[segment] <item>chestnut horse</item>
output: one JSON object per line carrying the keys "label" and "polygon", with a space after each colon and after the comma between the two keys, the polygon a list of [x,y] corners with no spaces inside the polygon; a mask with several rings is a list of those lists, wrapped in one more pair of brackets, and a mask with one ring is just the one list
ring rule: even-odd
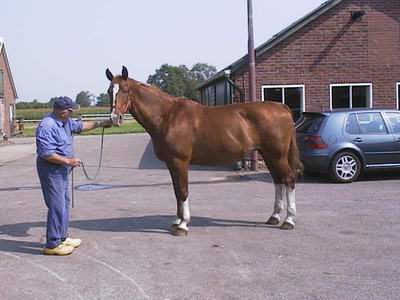
{"label": "chestnut horse", "polygon": [[161,160],[165,162],[171,175],[177,203],[177,216],[170,229],[173,235],[186,235],[188,231],[188,225],[190,221],[190,213],[188,199],[188,164],[228,164],[241,160],[245,155],[253,150],[258,150],[262,156],[269,170],[275,185],[275,203],[273,213],[266,223],[277,226],[280,222],[280,213],[283,209],[284,203],[283,198],[287,199],[287,216],[281,227],[283,229],[293,229],[295,225],[295,190],[296,172],[303,170],[299,157],[292,115],[289,108],[285,105],[273,101],[244,103],[215,107],[204,106],[188,99],[172,97],[156,87],[141,83],[128,77],[128,71],[124,66],[121,75],[115,77],[107,68],[106,75],[111,82],[108,92],[110,97],[111,107],[111,115],[114,122],[120,124],[123,116],[128,110],[150,135],[156,156]]}

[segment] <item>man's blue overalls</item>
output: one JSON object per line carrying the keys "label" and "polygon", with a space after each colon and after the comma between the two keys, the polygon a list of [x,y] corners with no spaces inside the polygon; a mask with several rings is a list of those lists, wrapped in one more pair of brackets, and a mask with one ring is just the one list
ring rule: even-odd
{"label": "man's blue overalls", "polygon": [[68,188],[68,177],[71,167],[53,163],[46,161],[45,158],[50,156],[54,153],[67,157],[73,157],[73,133],[80,133],[82,129],[82,122],[70,119],[64,123],[58,119],[53,114],[49,114],[39,124],[36,131],[37,161],[37,169],[46,205],[48,208],[46,238],[46,248],[52,248],[56,247],[68,237],[69,213],[70,198]]}

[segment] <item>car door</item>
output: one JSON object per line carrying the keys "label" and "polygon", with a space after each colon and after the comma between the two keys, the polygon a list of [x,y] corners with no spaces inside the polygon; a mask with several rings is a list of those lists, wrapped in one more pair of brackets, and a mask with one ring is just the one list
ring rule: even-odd
{"label": "car door", "polygon": [[347,137],[356,145],[360,148],[364,155],[365,159],[365,163],[367,167],[372,167],[384,164],[391,164],[396,162],[396,154],[393,136],[389,131],[380,112],[360,112],[358,113],[351,113],[348,117],[347,123],[352,123],[357,122],[358,129],[347,130]]}
{"label": "car door", "polygon": [[394,146],[396,154],[396,163],[400,164],[400,112],[386,112],[386,115],[389,122],[389,127],[393,135],[394,141]]}

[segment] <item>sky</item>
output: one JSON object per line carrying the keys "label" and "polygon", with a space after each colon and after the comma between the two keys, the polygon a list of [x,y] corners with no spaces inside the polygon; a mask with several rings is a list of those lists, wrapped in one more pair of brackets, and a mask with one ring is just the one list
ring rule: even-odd
{"label": "sky", "polygon": [[[206,63],[220,70],[234,62],[247,53],[248,30],[247,25],[247,0],[67,0],[0,0],[0,37],[4,37],[6,49],[20,101],[30,101],[37,99],[41,102],[47,102],[53,97],[66,95],[74,99],[80,91],[88,91],[96,96],[106,92],[109,83],[105,76],[105,69],[110,68],[114,75],[120,74],[122,65],[127,67],[131,78],[144,82],[164,63],[177,66],[183,64],[190,68],[197,63]],[[252,0],[253,10],[254,40],[256,48],[274,35],[321,5],[325,0]]]}

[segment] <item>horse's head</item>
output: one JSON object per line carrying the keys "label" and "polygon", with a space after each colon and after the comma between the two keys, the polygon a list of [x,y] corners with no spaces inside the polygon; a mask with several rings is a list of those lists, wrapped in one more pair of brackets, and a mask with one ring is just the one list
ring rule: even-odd
{"label": "horse's head", "polygon": [[122,120],[123,116],[129,108],[131,104],[129,94],[129,87],[128,72],[127,67],[123,66],[121,75],[114,77],[112,73],[107,68],[106,73],[107,78],[111,81],[108,91],[108,93],[110,100],[111,120],[112,118],[113,123],[120,126],[122,124]]}

